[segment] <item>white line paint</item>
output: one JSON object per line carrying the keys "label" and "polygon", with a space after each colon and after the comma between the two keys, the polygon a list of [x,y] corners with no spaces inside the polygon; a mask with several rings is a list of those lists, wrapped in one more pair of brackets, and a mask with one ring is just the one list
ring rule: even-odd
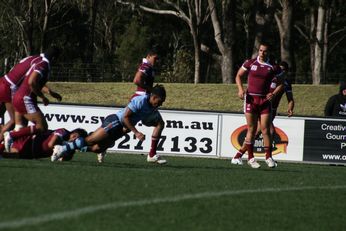
{"label": "white line paint", "polygon": [[192,194],[186,194],[180,195],[173,197],[165,197],[161,198],[147,199],[123,202],[116,202],[99,205],[90,206],[72,210],[68,211],[56,212],[58,213],[45,214],[40,216],[23,218],[15,220],[10,221],[6,221],[0,222],[0,229],[10,229],[33,225],[37,225],[42,223],[65,219],[78,217],[83,215],[105,210],[114,210],[120,208],[132,207],[150,205],[162,203],[172,203],[187,200],[210,198],[216,197],[237,195],[242,194],[262,193],[271,192],[288,192],[293,191],[316,190],[331,190],[346,189],[346,185],[337,185],[333,186],[310,186],[279,188],[248,189],[240,190],[234,190],[215,192],[207,192]]}

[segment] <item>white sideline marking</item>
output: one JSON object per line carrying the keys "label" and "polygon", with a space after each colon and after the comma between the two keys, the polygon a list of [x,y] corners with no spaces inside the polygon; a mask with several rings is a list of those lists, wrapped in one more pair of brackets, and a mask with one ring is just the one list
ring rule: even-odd
{"label": "white sideline marking", "polygon": [[283,192],[295,191],[314,190],[329,190],[346,189],[346,185],[338,185],[334,186],[311,186],[299,187],[277,188],[249,189],[228,191],[214,192],[207,192],[192,194],[185,194],[173,197],[167,197],[152,199],[147,199],[123,202],[115,202],[106,204],[90,206],[72,210],[48,214],[43,215],[34,217],[30,217],[9,221],[0,222],[0,229],[18,228],[23,226],[36,225],[47,222],[71,218],[81,216],[85,214],[88,214],[103,210],[115,209],[129,207],[149,205],[163,203],[167,203],[178,202],[186,200],[208,198],[224,196],[228,196],[249,193]]}

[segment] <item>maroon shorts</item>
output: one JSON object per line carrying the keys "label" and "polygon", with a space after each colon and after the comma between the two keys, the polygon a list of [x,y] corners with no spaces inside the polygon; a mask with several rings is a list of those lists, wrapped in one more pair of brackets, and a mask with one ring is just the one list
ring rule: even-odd
{"label": "maroon shorts", "polygon": [[37,112],[40,111],[40,110],[37,104],[37,100],[29,96],[23,96],[16,94],[15,94],[13,98],[13,99],[12,103],[15,110],[16,111],[23,115],[28,114],[32,114]]}
{"label": "maroon shorts", "polygon": [[9,84],[3,76],[0,80],[0,102],[4,102],[7,103],[12,101],[12,92]]}
{"label": "maroon shorts", "polygon": [[271,112],[271,102],[267,100],[265,96],[261,96],[253,95],[246,94],[244,105],[244,112],[247,113],[257,114],[259,115],[270,114]]}

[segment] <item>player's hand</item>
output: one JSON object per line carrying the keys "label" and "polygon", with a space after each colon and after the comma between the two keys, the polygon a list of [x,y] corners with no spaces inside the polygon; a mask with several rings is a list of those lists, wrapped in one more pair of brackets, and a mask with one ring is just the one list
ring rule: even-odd
{"label": "player's hand", "polygon": [[244,98],[245,93],[244,90],[239,90],[238,93],[238,97],[243,100]]}
{"label": "player's hand", "polygon": [[43,95],[42,100],[43,103],[46,107],[49,103],[49,99],[44,96]]}
{"label": "player's hand", "polygon": [[138,132],[136,133],[135,134],[136,138],[141,141],[144,141],[145,139],[145,135],[143,133],[139,132]]}
{"label": "player's hand", "polygon": [[53,91],[52,92],[51,90],[50,95],[56,99],[60,102],[62,100],[62,96],[59,94]]}
{"label": "player's hand", "polygon": [[266,98],[268,101],[272,101],[275,96],[276,95],[272,93],[268,93],[266,96]]}
{"label": "player's hand", "polygon": [[293,114],[293,110],[289,109],[287,110],[288,116],[289,117],[291,117]]}

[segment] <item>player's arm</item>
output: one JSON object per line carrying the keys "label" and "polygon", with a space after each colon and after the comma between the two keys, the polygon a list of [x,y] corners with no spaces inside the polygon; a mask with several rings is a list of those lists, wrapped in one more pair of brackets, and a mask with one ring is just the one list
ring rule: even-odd
{"label": "player's arm", "polygon": [[274,99],[272,98],[275,98],[279,93],[284,91],[284,80],[282,76],[276,76],[275,79],[276,79],[275,84],[276,82],[275,86],[276,85],[273,91],[271,92],[267,95],[267,99],[270,101]]}
{"label": "player's arm", "polygon": [[239,68],[238,72],[237,72],[235,80],[238,88],[238,96],[240,99],[244,99],[244,96],[245,92],[243,86],[242,80],[241,78],[245,75],[247,71],[242,67],[240,68]]}
{"label": "player's arm", "polygon": [[137,130],[135,126],[131,123],[131,117],[134,113],[127,107],[126,107],[123,120],[124,125],[129,129],[135,134],[136,138],[142,141],[145,139],[145,135]]}
{"label": "player's arm", "polygon": [[59,144],[59,138],[60,138],[57,134],[53,134],[50,139],[48,143],[47,144],[47,145],[49,149],[53,149],[54,147],[54,145]]}
{"label": "player's arm", "polygon": [[287,93],[286,91],[286,96],[288,103],[288,110],[287,108],[288,117],[291,117],[293,114],[294,106],[295,104],[292,91],[288,91]]}
{"label": "player's arm", "polygon": [[42,89],[42,91],[43,93],[51,95],[51,96],[59,101],[63,100],[62,99],[62,96],[58,93],[49,88],[46,84]]}
{"label": "player's arm", "polygon": [[136,73],[133,81],[137,86],[142,88],[149,92],[152,90],[152,87],[147,85],[145,82],[145,74],[139,70]]}
{"label": "player's arm", "polygon": [[48,105],[49,103],[49,99],[45,97],[45,96],[41,90],[43,88],[40,85],[39,81],[40,79],[40,74],[38,72],[34,71],[33,71],[31,75],[29,77],[28,83],[30,87],[32,92],[42,99],[42,101],[44,105]]}

